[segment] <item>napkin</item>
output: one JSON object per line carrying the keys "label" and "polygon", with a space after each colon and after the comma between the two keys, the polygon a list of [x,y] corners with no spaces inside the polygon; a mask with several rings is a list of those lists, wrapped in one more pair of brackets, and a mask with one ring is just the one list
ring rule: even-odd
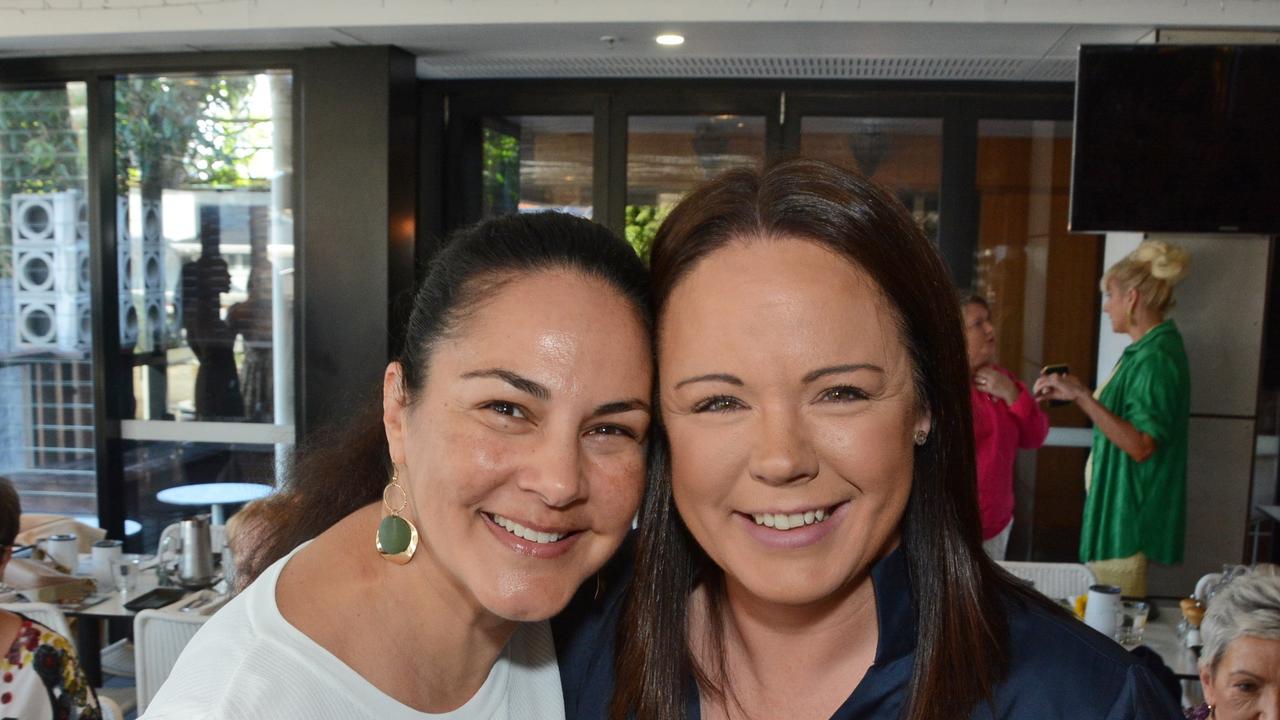
{"label": "napkin", "polygon": [[2,582],[17,589],[32,601],[39,602],[49,602],[80,601],[95,591],[95,583],[91,580],[62,573],[42,563],[22,558],[16,558],[11,560],[5,568]]}
{"label": "napkin", "polygon": [[230,599],[230,595],[223,595],[209,589],[205,589],[187,595],[175,602],[162,608],[162,612],[170,612],[189,615],[210,616]]}

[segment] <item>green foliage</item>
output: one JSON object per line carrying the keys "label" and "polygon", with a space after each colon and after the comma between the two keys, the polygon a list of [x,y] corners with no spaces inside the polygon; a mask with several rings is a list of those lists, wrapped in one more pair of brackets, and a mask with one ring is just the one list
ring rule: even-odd
{"label": "green foliage", "polygon": [[660,206],[646,205],[627,205],[625,211],[625,238],[644,262],[648,263],[653,241],[661,224],[674,206],[669,204]]}
{"label": "green foliage", "polygon": [[4,158],[0,180],[6,198],[15,193],[54,192],[82,186],[85,176],[84,127],[75,127],[72,108],[84,109],[84,85],[76,83],[63,90],[24,90],[0,92],[0,157]]}
{"label": "green foliage", "polygon": [[269,179],[252,177],[247,164],[256,152],[269,149],[244,142],[258,124],[270,122],[270,118],[251,118],[247,103],[255,88],[255,77],[246,75],[204,77],[151,77],[133,76],[119,79],[116,86],[117,175],[121,193],[131,185],[141,185],[146,196],[158,196],[160,188],[200,186],[229,187],[257,187],[268,185]]}
{"label": "green foliage", "polygon": [[65,89],[0,90],[0,277],[11,277],[10,228],[11,195],[24,193],[51,193],[84,186],[86,174],[85,127],[85,84],[69,83]]}
{"label": "green foliage", "polygon": [[509,214],[517,211],[520,197],[520,145],[518,137],[485,126],[482,138],[482,172],[484,207],[483,211],[486,216]]}

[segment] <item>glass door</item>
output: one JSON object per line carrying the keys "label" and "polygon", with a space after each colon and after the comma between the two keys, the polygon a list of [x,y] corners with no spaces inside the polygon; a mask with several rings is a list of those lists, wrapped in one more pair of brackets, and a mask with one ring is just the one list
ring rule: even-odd
{"label": "glass door", "polygon": [[0,89],[0,474],[17,488],[24,512],[70,515],[90,525],[97,525],[97,483],[95,469],[94,403],[87,183],[87,115],[85,82],[73,82],[37,87]]}
{"label": "glass door", "polygon": [[879,117],[838,117],[806,116],[801,119],[800,154],[806,157],[823,159],[847,169],[859,172],[890,189],[907,208],[928,237],[936,242],[938,238],[940,192],[942,181],[943,120],[939,118]]}
{"label": "glass door", "polygon": [[[978,121],[976,188],[978,207],[978,240],[974,259],[972,291],[988,300],[997,337],[999,363],[1016,374],[1029,388],[1044,365],[1066,363],[1073,374],[1089,381],[1095,376],[1102,236],[1067,233],[1072,134],[1070,120],[983,119]],[[1053,428],[1044,449],[1021,452],[1015,471],[1015,521],[1007,558],[1064,561],[1075,561],[1083,497],[1083,475],[1090,437],[1087,418],[1073,405],[1046,408]]]}
{"label": "glass door", "polygon": [[153,547],[163,526],[190,513],[224,510],[252,498],[273,484],[294,437],[292,143],[292,75],[285,70],[250,73],[118,76],[115,81],[116,215],[118,334],[129,389],[120,415],[127,517],[143,521],[143,547]]}
{"label": "glass door", "polygon": [[765,162],[766,144],[766,122],[763,116],[716,114],[712,115],[633,115],[628,118],[627,135],[625,237],[646,261],[653,239],[663,219],[687,192],[700,183],[727,169],[738,167],[762,168]]}

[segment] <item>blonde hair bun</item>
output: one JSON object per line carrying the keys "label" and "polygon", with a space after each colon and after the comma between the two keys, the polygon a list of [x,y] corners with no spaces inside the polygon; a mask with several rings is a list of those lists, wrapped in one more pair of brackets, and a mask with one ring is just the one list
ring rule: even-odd
{"label": "blonde hair bun", "polygon": [[1162,280],[1172,286],[1176,284],[1186,277],[1189,269],[1190,255],[1185,249],[1162,241],[1149,240],[1143,241],[1129,257],[1135,261],[1148,265],[1150,274],[1154,279]]}

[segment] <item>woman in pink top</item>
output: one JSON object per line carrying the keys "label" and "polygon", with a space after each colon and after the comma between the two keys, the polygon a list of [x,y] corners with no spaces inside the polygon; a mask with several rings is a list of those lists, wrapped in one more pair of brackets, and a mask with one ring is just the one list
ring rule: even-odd
{"label": "woman in pink top", "polygon": [[1003,561],[1013,520],[1014,499],[1013,484],[1013,466],[1018,448],[1040,448],[1048,434],[1049,420],[1025,387],[1010,371],[996,364],[996,338],[988,304],[983,298],[973,295],[964,298],[962,307],[967,351],[972,380],[971,397],[975,438],[977,486],[985,552],[995,560]]}

